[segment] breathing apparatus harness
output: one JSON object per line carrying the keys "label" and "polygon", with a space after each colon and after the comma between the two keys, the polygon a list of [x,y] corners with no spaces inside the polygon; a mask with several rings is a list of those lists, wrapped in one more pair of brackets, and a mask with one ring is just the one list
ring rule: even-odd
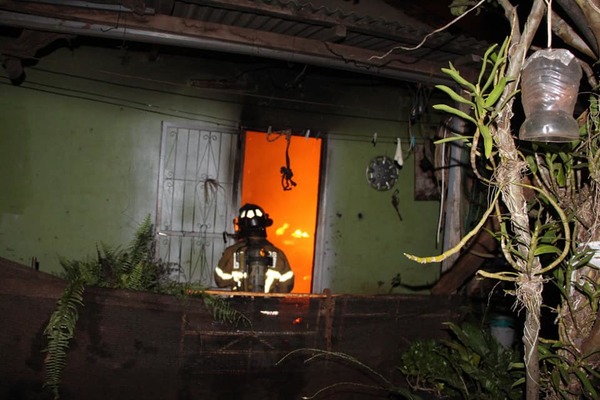
{"label": "breathing apparatus harness", "polygon": [[239,217],[234,220],[236,228],[236,236],[239,241],[243,241],[245,243],[234,253],[233,270],[232,274],[236,277],[236,286],[232,289],[251,292],[269,292],[274,281],[273,274],[268,272],[275,268],[277,260],[277,253],[274,251],[266,250],[264,245],[268,244],[266,237],[266,228],[272,225],[273,222],[260,206],[252,204],[246,204],[240,210]]}

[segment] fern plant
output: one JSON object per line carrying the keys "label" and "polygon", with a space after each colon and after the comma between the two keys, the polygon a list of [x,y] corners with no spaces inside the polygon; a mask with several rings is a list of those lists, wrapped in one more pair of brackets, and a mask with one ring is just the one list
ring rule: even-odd
{"label": "fern plant", "polygon": [[251,321],[243,314],[233,308],[224,298],[216,296],[208,295],[203,291],[201,292],[204,304],[215,320],[226,322],[236,326],[241,324],[246,325],[251,325]]}
{"label": "fern plant", "polygon": [[61,381],[62,373],[66,365],[67,353],[71,339],[73,338],[77,321],[79,316],[78,307],[83,306],[84,280],[79,276],[73,276],[67,285],[63,294],[57,303],[57,308],[51,316],[48,324],[44,331],[44,334],[48,341],[48,345],[46,349],[47,355],[45,359],[46,371],[46,380],[45,385],[52,391],[55,399],[59,398],[59,386]]}
{"label": "fern plant", "polygon": [[192,283],[177,283],[169,280],[168,275],[170,264],[154,259],[154,228],[149,214],[137,229],[131,242],[124,248],[107,246],[104,242],[97,246],[95,259],[77,260],[59,259],[64,271],[61,275],[68,283],[44,332],[48,341],[47,354],[45,359],[46,369],[46,385],[54,395],[55,399],[59,399],[59,388],[66,363],[69,344],[75,333],[79,307],[83,306],[83,294],[87,286],[143,291],[187,297],[190,292],[201,295],[205,306],[215,319],[236,325],[251,322],[222,298],[209,295],[204,292],[204,288]]}

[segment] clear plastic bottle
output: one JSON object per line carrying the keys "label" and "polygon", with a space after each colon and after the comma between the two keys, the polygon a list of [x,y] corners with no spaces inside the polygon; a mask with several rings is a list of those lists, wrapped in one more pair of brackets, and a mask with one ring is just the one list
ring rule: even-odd
{"label": "clear plastic bottle", "polygon": [[567,142],[579,139],[579,131],[577,121],[572,117],[577,97],[582,71],[573,54],[564,49],[547,49],[537,51],[525,62],[521,79],[523,107],[527,118],[519,130],[519,136],[521,140],[545,142]]}

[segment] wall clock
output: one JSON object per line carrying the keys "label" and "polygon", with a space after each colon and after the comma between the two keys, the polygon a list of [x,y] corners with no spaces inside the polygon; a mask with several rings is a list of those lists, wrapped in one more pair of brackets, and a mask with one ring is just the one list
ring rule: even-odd
{"label": "wall clock", "polygon": [[373,188],[380,191],[390,190],[396,183],[398,176],[398,169],[393,159],[386,156],[377,156],[370,161],[366,170],[366,176],[368,181]]}

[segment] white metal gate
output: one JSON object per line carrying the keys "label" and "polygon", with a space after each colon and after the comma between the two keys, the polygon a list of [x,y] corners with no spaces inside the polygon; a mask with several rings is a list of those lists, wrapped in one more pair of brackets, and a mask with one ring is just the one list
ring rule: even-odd
{"label": "white metal gate", "polygon": [[223,236],[224,231],[232,232],[232,221],[237,210],[232,210],[234,200],[234,175],[235,169],[237,132],[218,130],[200,127],[193,128],[164,123],[162,131],[162,135],[156,223],[158,237],[157,244],[157,255],[161,260],[180,266],[172,271],[171,278],[179,282],[198,282],[207,287],[214,286],[213,269],[226,246]]}

